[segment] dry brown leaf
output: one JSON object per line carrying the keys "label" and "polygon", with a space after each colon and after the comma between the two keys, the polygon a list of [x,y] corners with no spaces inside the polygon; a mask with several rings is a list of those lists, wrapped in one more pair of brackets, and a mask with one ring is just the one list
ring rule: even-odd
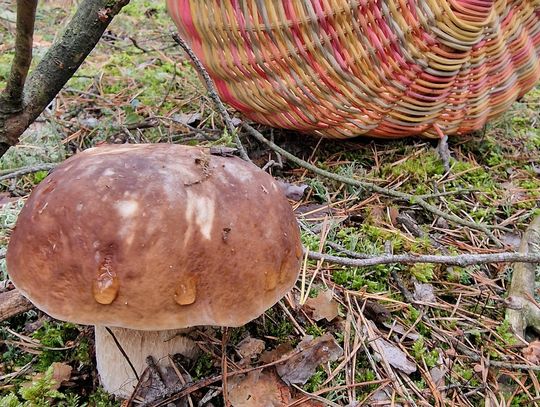
{"label": "dry brown leaf", "polygon": [[527,360],[533,364],[538,365],[540,362],[540,343],[539,339],[534,341],[530,342],[528,346],[523,349],[522,348],[522,352],[526,360]]}
{"label": "dry brown leaf", "polygon": [[293,350],[292,344],[288,343],[283,343],[279,345],[273,350],[264,352],[261,356],[260,361],[265,364],[274,362],[282,358],[286,354]]}
{"label": "dry brown leaf", "polygon": [[263,352],[265,348],[265,342],[259,339],[253,338],[251,337],[247,337],[238,344],[238,351],[241,357],[248,359],[255,358]]}
{"label": "dry brown leaf", "polygon": [[[72,367],[64,363],[58,362],[54,362],[51,366],[53,371],[52,376],[53,382],[50,386],[52,390],[58,390],[64,382],[68,382],[71,377]],[[44,377],[45,373],[38,373],[33,376],[31,381],[23,383],[23,387],[28,387],[38,380]]]}
{"label": "dry brown leaf", "polygon": [[387,323],[386,322],[382,325],[392,331],[392,333],[396,333],[401,335],[408,339],[413,340],[415,341],[420,339],[420,335],[415,331],[414,330],[412,331],[404,326],[398,323],[399,322]]}
{"label": "dry brown leaf", "polygon": [[337,360],[343,353],[343,349],[340,347],[331,334],[327,333],[322,336],[314,339],[310,336],[307,337],[299,344],[294,352],[299,352],[283,363],[276,366],[277,372],[286,384],[305,384],[315,372],[317,367],[324,363]]}
{"label": "dry brown leaf", "polygon": [[234,376],[228,380],[228,397],[229,401],[233,407],[282,407],[288,405],[291,401],[291,394],[289,389],[277,375],[272,371],[258,371],[250,371],[247,375]]}
{"label": "dry brown leaf", "polygon": [[[396,369],[398,369],[407,374],[411,374],[417,370],[416,364],[410,360],[404,352],[396,345],[380,336],[378,336],[370,341],[370,345],[379,355],[383,359]],[[378,332],[377,328],[373,322],[367,321],[373,331]]]}
{"label": "dry brown leaf", "polygon": [[413,296],[415,300],[427,303],[436,303],[437,301],[436,297],[434,293],[434,288],[431,284],[427,284],[415,282],[414,284],[415,290]]}
{"label": "dry brown leaf", "polygon": [[316,297],[310,298],[305,302],[304,306],[311,315],[312,318],[316,321],[324,319],[331,321],[338,316],[339,310],[339,304],[333,298],[333,292],[329,290],[319,291]]}
{"label": "dry brown leaf", "polygon": [[71,377],[72,367],[64,363],[55,362],[52,364],[53,372],[52,378],[56,383],[56,390],[60,387],[62,383],[68,381]]}
{"label": "dry brown leaf", "polygon": [[305,184],[297,185],[293,184],[283,181],[278,180],[278,184],[288,199],[294,200],[295,201],[299,201],[303,198],[305,191],[309,186]]}

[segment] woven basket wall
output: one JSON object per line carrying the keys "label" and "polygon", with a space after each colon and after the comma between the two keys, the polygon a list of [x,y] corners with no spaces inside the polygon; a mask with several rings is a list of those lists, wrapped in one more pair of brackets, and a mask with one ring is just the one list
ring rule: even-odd
{"label": "woven basket wall", "polygon": [[442,134],[460,134],[479,129],[490,119],[506,111],[511,103],[534,86],[540,77],[540,0],[244,0],[168,0],[169,10],[181,34],[190,44],[212,77],[223,100],[254,121],[272,126],[302,131],[330,137],[345,138],[365,134],[378,137],[393,138],[415,135],[433,137]]}

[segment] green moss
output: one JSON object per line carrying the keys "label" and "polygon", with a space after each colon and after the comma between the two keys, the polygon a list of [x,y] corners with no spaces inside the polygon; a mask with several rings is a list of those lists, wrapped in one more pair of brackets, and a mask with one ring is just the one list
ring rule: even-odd
{"label": "green moss", "polygon": [[432,368],[436,366],[439,358],[439,352],[434,349],[430,351],[427,347],[425,343],[425,339],[422,337],[414,342],[411,349],[412,350],[412,354],[416,360],[420,363],[421,366],[425,363],[428,368]]}
{"label": "green moss", "polygon": [[435,264],[426,263],[424,264],[419,263],[414,265],[410,268],[410,272],[417,280],[421,282],[426,283],[431,282],[434,277]]}
{"label": "green moss", "polygon": [[207,377],[213,372],[214,364],[211,354],[203,353],[205,354],[200,355],[195,364],[193,368],[193,373],[192,375],[194,380],[203,379],[201,378]]}
{"label": "green moss", "polygon": [[39,355],[37,364],[35,366],[37,371],[45,371],[52,363],[62,361],[70,360],[74,358],[81,357],[89,362],[89,356],[83,357],[83,354],[78,352],[84,352],[84,347],[88,350],[87,345],[83,346],[83,350],[79,350],[78,347],[70,350],[51,350],[46,348],[64,348],[70,342],[72,342],[79,336],[80,332],[77,326],[71,323],[65,323],[57,321],[45,322],[43,326],[33,333],[32,337],[40,341],[40,343],[46,347]]}
{"label": "green moss", "polygon": [[428,183],[441,177],[445,172],[443,164],[435,150],[430,150],[426,152],[412,157],[407,158],[397,165],[393,164],[385,164],[381,170],[381,174],[384,178],[389,176],[396,177],[406,174],[410,178],[408,182],[416,184],[421,183]]}

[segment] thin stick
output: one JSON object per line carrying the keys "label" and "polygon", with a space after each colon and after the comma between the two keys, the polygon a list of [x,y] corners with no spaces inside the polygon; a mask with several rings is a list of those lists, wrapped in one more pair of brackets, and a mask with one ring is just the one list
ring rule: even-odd
{"label": "thin stick", "polygon": [[55,168],[59,164],[51,163],[47,163],[45,164],[41,164],[33,166],[23,167],[4,174],[0,175],[0,181],[4,181],[4,180],[16,178],[20,176],[29,174],[41,171],[49,171]]}
{"label": "thin stick", "polygon": [[365,189],[372,192],[378,193],[408,202],[417,204],[426,210],[436,215],[460,225],[484,232],[494,243],[498,247],[502,247],[500,241],[496,238],[487,225],[465,220],[453,214],[446,213],[435,206],[430,204],[421,197],[387,188],[381,187],[375,184],[346,177],[323,170],[295,156],[267,139],[258,131],[247,123],[243,123],[244,129],[252,136],[292,162],[317,174],[330,179],[352,186]]}
{"label": "thin stick", "polygon": [[233,138],[234,141],[239,151],[241,158],[251,163],[251,161],[238,135],[238,131],[232,123],[232,121],[216,90],[215,85],[204,67],[198,58],[187,43],[179,35],[175,34],[173,36],[174,41],[180,45],[192,61],[196,69],[202,77],[205,83],[209,95],[216,106],[225,123],[227,130]]}
{"label": "thin stick", "polygon": [[133,372],[138,382],[139,380],[140,382],[140,378],[136,370],[133,365],[128,356],[121,345],[112,331],[109,327],[105,327],[105,328],[110,335],[121,353],[126,360]]}
{"label": "thin stick", "polygon": [[229,338],[229,331],[227,327],[222,329],[222,353],[221,357],[222,377],[223,377],[222,382],[222,392],[224,404],[225,407],[232,407],[228,399],[228,388],[227,377],[228,373],[227,372],[228,368],[227,361],[227,345]]}
{"label": "thin stick", "polygon": [[390,264],[394,263],[401,264],[431,263],[440,264],[453,265],[462,267],[481,264],[514,262],[523,263],[540,263],[540,254],[526,254],[511,252],[506,252],[490,254],[466,254],[451,256],[453,255],[417,255],[413,254],[391,255],[372,256],[362,259],[351,258],[329,255],[311,251],[308,251],[308,257],[313,260],[320,260],[324,261],[352,267],[366,267],[384,264]]}

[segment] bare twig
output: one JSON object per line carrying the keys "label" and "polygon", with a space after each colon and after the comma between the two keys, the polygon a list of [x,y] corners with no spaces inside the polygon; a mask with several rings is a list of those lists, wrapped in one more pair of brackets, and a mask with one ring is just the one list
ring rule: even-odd
{"label": "bare twig", "polygon": [[259,141],[263,143],[292,162],[317,174],[330,179],[352,186],[365,189],[372,192],[378,193],[407,202],[417,204],[426,210],[436,215],[460,225],[484,232],[495,244],[498,248],[503,246],[491,231],[489,226],[482,224],[465,220],[455,215],[443,211],[431,204],[421,197],[387,188],[381,187],[375,184],[332,173],[319,168],[299,158],[265,138],[261,133],[247,123],[243,123],[243,126],[249,134]]}
{"label": "bare twig", "polygon": [[198,58],[184,39],[183,39],[178,35],[174,33],[173,38],[183,49],[192,61],[196,69],[202,77],[210,97],[216,106],[225,123],[227,130],[232,137],[239,151],[240,157],[246,161],[251,162],[244,147],[241,142],[237,130],[233,124],[230,116],[217,93],[215,86],[212,80],[204,67]]}
{"label": "bare twig", "polygon": [[47,163],[45,164],[41,164],[33,166],[24,167],[16,169],[11,172],[7,172],[1,175],[0,176],[0,181],[4,181],[4,180],[16,178],[20,176],[29,174],[41,171],[49,171],[55,168],[59,164],[51,163]]}
{"label": "bare twig", "polygon": [[222,390],[224,405],[226,407],[231,407],[228,397],[227,368],[228,368],[227,363],[227,346],[229,338],[229,331],[227,327],[222,329],[222,353],[221,357],[222,377],[223,377],[222,382]]}
{"label": "bare twig", "polygon": [[508,252],[489,254],[473,254],[451,255],[419,255],[411,254],[391,255],[371,256],[363,259],[349,258],[318,253],[319,252],[309,251],[307,256],[311,259],[324,261],[352,267],[365,267],[383,264],[390,264],[394,263],[401,264],[432,263],[460,266],[462,267],[481,264],[514,262],[529,263],[540,263],[540,254],[527,254]]}

